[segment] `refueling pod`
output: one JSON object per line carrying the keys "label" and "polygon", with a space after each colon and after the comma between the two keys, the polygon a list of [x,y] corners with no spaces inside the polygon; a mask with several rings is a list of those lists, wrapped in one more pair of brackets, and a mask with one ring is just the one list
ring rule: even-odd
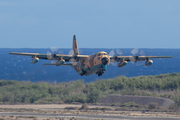
{"label": "refueling pod", "polygon": [[38,62],[39,60],[39,58],[35,57],[33,57],[33,59],[31,61],[32,64],[34,64]]}

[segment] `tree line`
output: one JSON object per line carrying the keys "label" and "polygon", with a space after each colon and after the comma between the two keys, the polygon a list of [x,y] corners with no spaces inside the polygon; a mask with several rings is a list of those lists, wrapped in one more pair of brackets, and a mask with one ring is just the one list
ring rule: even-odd
{"label": "tree line", "polygon": [[[35,83],[28,81],[3,80],[0,80],[0,104],[13,103],[45,103],[43,104],[50,103],[71,103],[75,102],[86,103],[84,102],[90,103],[94,103],[101,98],[107,96],[105,95],[114,94],[129,95],[152,96],[170,98],[176,102],[176,104],[180,106],[180,73],[174,73],[170,74],[165,74],[152,76],[148,76],[130,77],[129,78],[122,76],[117,77],[113,79],[96,80],[95,82],[86,83],[82,80],[73,81],[67,82],[56,83],[40,82]],[[159,95],[160,91],[167,91],[164,93]]]}

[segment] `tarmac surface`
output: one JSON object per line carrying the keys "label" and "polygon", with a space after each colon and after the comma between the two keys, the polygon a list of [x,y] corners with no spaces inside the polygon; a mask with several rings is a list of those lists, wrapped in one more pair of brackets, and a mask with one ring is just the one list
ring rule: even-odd
{"label": "tarmac surface", "polygon": [[64,118],[72,118],[72,117],[76,118],[93,119],[106,119],[111,120],[109,119],[114,120],[180,120],[180,119],[178,116],[177,118],[173,117],[155,117],[139,116],[127,116],[119,115],[121,116],[100,115],[88,115],[74,114],[70,114],[66,115],[62,114],[47,114],[31,113],[26,113],[10,112],[0,112],[0,116],[13,116],[11,115],[16,116],[33,116],[39,118],[53,118],[57,117]]}

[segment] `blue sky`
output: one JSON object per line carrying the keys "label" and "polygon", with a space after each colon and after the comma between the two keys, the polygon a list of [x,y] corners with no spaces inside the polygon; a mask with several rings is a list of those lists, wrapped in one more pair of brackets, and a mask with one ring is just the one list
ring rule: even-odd
{"label": "blue sky", "polygon": [[49,48],[53,46],[56,46],[60,48],[72,48],[72,39],[74,34],[76,35],[79,48],[180,48],[180,0],[63,0],[52,0],[54,1],[46,0],[0,0],[0,48]]}

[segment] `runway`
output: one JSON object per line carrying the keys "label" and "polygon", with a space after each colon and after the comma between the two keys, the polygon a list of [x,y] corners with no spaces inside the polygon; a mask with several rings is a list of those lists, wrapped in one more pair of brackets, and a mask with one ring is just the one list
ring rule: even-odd
{"label": "runway", "polygon": [[93,119],[106,119],[111,120],[109,119],[114,120],[180,120],[180,119],[178,116],[177,118],[173,117],[155,117],[139,116],[127,116],[121,115],[117,116],[113,115],[114,116],[110,115],[90,115],[74,114],[67,114],[69,115],[61,114],[47,114],[31,113],[26,113],[10,112],[0,112],[0,116],[13,116],[11,115],[16,116],[33,116],[39,118],[54,118],[58,117],[63,118],[72,118],[72,117],[76,118]]}

